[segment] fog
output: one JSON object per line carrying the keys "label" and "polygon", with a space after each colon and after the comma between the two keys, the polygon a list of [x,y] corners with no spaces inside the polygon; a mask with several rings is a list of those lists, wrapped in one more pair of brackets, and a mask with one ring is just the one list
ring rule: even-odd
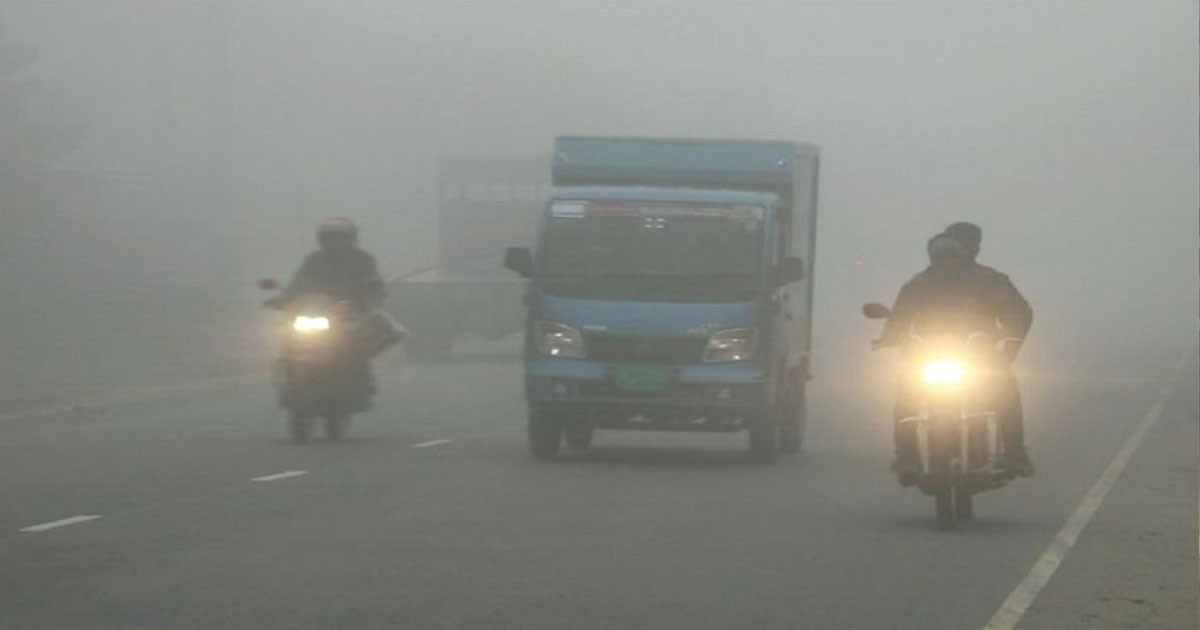
{"label": "fog", "polygon": [[445,156],[467,154],[547,155],[556,134],[779,138],[817,143],[823,149],[817,270],[817,352],[828,364],[855,365],[875,328],[857,315],[863,300],[891,300],[900,284],[924,265],[924,240],[953,220],[972,220],[985,227],[982,262],[1008,272],[1036,309],[1028,365],[1067,371],[1099,357],[1195,345],[1200,290],[1197,3],[719,2],[194,2],[0,2],[0,318],[10,396],[18,373],[54,380],[59,369],[122,370],[121,360],[217,371],[259,358],[255,277],[288,275],[312,245],[312,228],[323,215],[351,215],[387,274],[401,273],[435,261],[437,163]]}

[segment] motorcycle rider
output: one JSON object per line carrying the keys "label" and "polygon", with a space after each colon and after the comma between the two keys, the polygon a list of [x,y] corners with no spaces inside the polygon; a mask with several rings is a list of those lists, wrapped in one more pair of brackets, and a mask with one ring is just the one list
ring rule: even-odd
{"label": "motorcycle rider", "polygon": [[[903,345],[912,326],[924,329],[954,326],[995,333],[1002,340],[998,349],[994,384],[995,403],[1005,449],[1005,466],[1016,476],[1033,476],[1033,466],[1024,444],[1022,407],[1017,382],[1010,367],[1032,323],[1032,310],[1006,275],[975,262],[981,240],[981,229],[972,223],[955,223],[929,241],[927,247],[931,263],[926,270],[918,274],[901,289],[879,342],[883,345]],[[896,427],[894,435],[896,454],[893,468],[903,483],[912,479],[920,471],[914,433],[898,424],[900,419],[914,415],[915,384],[902,379],[895,410]]]}
{"label": "motorcycle rider", "polygon": [[[264,302],[266,306],[282,309],[299,295],[311,293],[322,294],[347,305],[353,315],[360,319],[383,307],[385,295],[383,282],[374,257],[357,246],[358,230],[353,221],[344,217],[327,218],[318,225],[316,237],[320,249],[308,254],[288,285],[277,295]],[[369,407],[369,400],[375,389],[368,358],[361,357],[351,363],[355,381],[361,394],[362,411]]]}
{"label": "motorcycle rider", "polygon": [[322,221],[317,228],[317,241],[320,249],[307,255],[299,269],[281,293],[267,301],[267,306],[282,307],[299,295],[307,293],[319,293],[347,303],[355,314],[361,315],[382,307],[385,295],[382,281],[374,256],[357,247],[358,231],[353,221],[344,217],[334,217]]}

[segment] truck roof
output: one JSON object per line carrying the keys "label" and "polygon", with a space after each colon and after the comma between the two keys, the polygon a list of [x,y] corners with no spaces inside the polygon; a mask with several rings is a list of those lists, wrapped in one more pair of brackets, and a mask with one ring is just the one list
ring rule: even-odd
{"label": "truck roof", "polygon": [[620,200],[730,204],[774,205],[779,203],[780,199],[777,195],[761,192],[737,190],[649,187],[623,187],[619,188],[592,186],[560,187],[552,191],[551,200],[591,200],[595,199]]}
{"label": "truck roof", "polygon": [[645,185],[723,188],[788,186],[791,181],[800,155],[817,157],[819,148],[811,144],[787,141],[722,139],[716,140],[665,138],[563,136],[556,139],[551,178],[556,186],[607,185]]}

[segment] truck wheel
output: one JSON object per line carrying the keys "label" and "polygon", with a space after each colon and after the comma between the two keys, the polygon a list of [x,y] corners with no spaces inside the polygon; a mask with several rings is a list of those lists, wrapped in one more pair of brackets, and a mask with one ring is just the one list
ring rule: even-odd
{"label": "truck wheel", "polygon": [[532,454],[537,459],[546,460],[555,458],[559,453],[563,435],[563,422],[560,418],[544,409],[534,408],[530,410],[527,427],[529,447]]}
{"label": "truck wheel", "polygon": [[290,436],[293,442],[299,444],[305,444],[311,441],[313,418],[309,416],[298,413],[292,413],[289,417],[288,427]]}
{"label": "truck wheel", "polygon": [[778,455],[778,425],[775,413],[766,412],[753,417],[750,421],[748,430],[749,436],[749,449],[751,457],[756,463],[772,463]]}
{"label": "truck wheel", "polygon": [[433,362],[444,361],[450,357],[455,336],[451,333],[413,333],[406,343],[406,352],[417,361],[424,362]]}
{"label": "truck wheel", "polygon": [[594,432],[593,427],[584,421],[566,422],[563,428],[566,442],[569,448],[576,451],[584,451],[588,449],[592,443]]}
{"label": "truck wheel", "polygon": [[805,395],[802,390],[784,410],[784,415],[780,422],[779,431],[780,448],[782,452],[790,454],[799,452],[803,445],[806,426],[806,402]]}

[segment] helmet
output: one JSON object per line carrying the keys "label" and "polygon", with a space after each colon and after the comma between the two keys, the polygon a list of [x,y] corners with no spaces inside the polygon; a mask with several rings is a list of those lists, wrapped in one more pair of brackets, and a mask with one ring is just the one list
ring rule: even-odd
{"label": "helmet", "polygon": [[943,234],[930,239],[927,245],[927,250],[931,263],[935,266],[952,265],[966,260],[967,256],[966,248],[956,238]]}
{"label": "helmet", "polygon": [[967,255],[970,259],[974,260],[980,251],[982,236],[982,228],[976,224],[968,222],[956,222],[947,227],[942,234],[951,238],[959,242],[965,250]]}
{"label": "helmet", "polygon": [[342,249],[352,247],[357,243],[358,231],[353,221],[344,217],[333,217],[324,220],[319,225],[317,231],[317,242],[322,249]]}

